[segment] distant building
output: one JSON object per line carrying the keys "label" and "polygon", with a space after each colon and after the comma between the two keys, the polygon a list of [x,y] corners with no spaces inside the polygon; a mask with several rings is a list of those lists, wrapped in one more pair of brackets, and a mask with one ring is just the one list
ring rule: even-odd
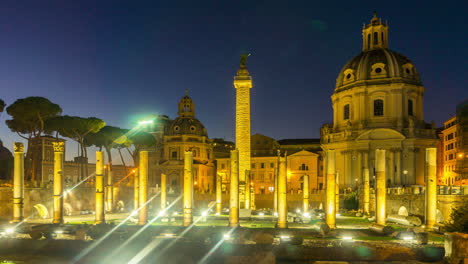
{"label": "distant building", "polygon": [[[323,173],[323,167],[320,155],[320,145],[318,139],[285,139],[278,141],[272,138],[259,134],[255,134],[251,136],[251,167],[250,169],[251,181],[257,194],[265,194],[274,192],[274,178],[275,172],[278,166],[278,158],[277,154],[280,149],[282,153],[287,152],[288,158],[287,168],[288,178],[288,192],[293,193],[302,193],[303,175],[309,175],[309,185],[310,191],[324,188]],[[222,176],[222,189],[225,193],[229,188],[230,166],[230,159],[228,153],[229,150],[233,149],[232,145],[217,141],[216,145],[228,146],[225,152],[217,151],[219,156],[215,156],[217,165],[217,173]]]}
{"label": "distant building", "polygon": [[457,115],[445,121],[443,129],[440,133],[440,140],[441,162],[438,164],[439,168],[439,184],[444,185],[468,185],[468,101],[465,102],[457,106]]}
{"label": "distant building", "polygon": [[0,181],[7,181],[12,179],[13,175],[13,156],[11,152],[5,147],[4,148],[3,143],[4,142],[0,141]]}

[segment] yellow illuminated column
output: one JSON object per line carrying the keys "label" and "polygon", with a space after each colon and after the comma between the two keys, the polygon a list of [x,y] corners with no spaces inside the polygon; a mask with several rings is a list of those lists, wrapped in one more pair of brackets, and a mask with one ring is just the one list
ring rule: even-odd
{"label": "yellow illuminated column", "polygon": [[250,209],[251,203],[251,196],[250,187],[251,179],[250,170],[247,170],[245,173],[245,207],[243,208]]}
{"label": "yellow illuminated column", "polygon": [[54,181],[53,186],[54,208],[53,223],[63,223],[63,172],[64,150],[64,142],[52,142],[54,150]]}
{"label": "yellow illuminated column", "polygon": [[277,227],[280,228],[287,228],[287,174],[286,161],[286,157],[280,157],[279,166],[278,190],[278,218]]}
{"label": "yellow illuminated column", "polygon": [[426,148],[426,164],[427,168],[426,169],[427,173],[426,184],[426,228],[431,229],[433,228],[436,222],[437,198],[437,184],[436,173],[437,169],[436,164],[436,158],[437,148]]}
{"label": "yellow illuminated column", "polygon": [[255,190],[253,181],[251,181],[250,186],[251,186],[250,189],[250,209],[254,210],[256,209],[255,200]]}
{"label": "yellow illuminated column", "polygon": [[13,194],[13,218],[12,222],[16,223],[22,221],[24,217],[24,147],[23,143],[15,142],[14,145],[14,171]]}
{"label": "yellow illuminated column", "polygon": [[145,225],[147,222],[148,206],[147,202],[148,182],[148,151],[140,151],[139,160],[139,205],[141,208],[139,212],[139,225]]}
{"label": "yellow illuminated column", "polygon": [[216,182],[216,213],[217,215],[221,215],[222,207],[222,175],[218,174],[217,173]]}
{"label": "yellow illuminated column", "polygon": [[231,160],[230,191],[229,197],[230,199],[229,205],[230,203],[229,210],[229,226],[234,227],[239,226],[239,152],[237,149],[231,151],[230,162]]}
{"label": "yellow illuminated column", "polygon": [[368,163],[368,154],[366,151],[364,154],[364,159],[363,178],[363,213],[368,215],[370,212],[370,181]]}
{"label": "yellow illuminated column", "polygon": [[386,151],[383,149],[376,149],[376,166],[375,164],[376,172],[376,222],[381,225],[385,225],[386,221],[386,170],[385,172],[386,166],[385,157]]}
{"label": "yellow illuminated column", "polygon": [[95,185],[96,190],[95,205],[95,222],[96,224],[100,224],[105,223],[105,212],[104,214],[105,209],[104,202],[105,204],[104,197],[104,153],[101,151],[96,151],[96,169],[95,178],[96,176]]}
{"label": "yellow illuminated column", "polygon": [[309,175],[304,175],[303,178],[303,212],[305,213],[309,211]]}
{"label": "yellow illuminated column", "polygon": [[134,177],[134,210],[137,210],[139,207],[139,169],[137,168],[135,168]]}
{"label": "yellow illuminated column", "polygon": [[274,201],[273,199],[274,205],[274,213],[278,213],[278,185],[279,167],[279,158],[278,156],[278,161],[276,164],[274,172]]}
{"label": "yellow illuminated column", "polygon": [[192,213],[193,203],[193,153],[190,151],[186,151],[184,155],[184,187],[183,185],[184,191],[184,205],[183,203],[184,208],[183,225],[186,226],[190,226],[193,221]]}
{"label": "yellow illuminated column", "polygon": [[335,195],[335,213],[339,213],[340,207],[340,195],[339,182],[340,184],[339,177],[339,172],[335,172]]}
{"label": "yellow illuminated column", "polygon": [[108,212],[112,212],[113,210],[113,192],[114,194],[113,185],[113,176],[112,165],[110,162],[107,167],[108,168],[107,179],[107,195],[106,199],[107,203],[107,210]]}
{"label": "yellow illuminated column", "polygon": [[240,67],[238,71],[233,83],[236,90],[236,119],[235,136],[236,148],[239,152],[239,178],[240,184],[239,188],[240,192],[240,205],[245,207],[245,194],[246,186],[245,188],[246,171],[250,169],[251,163],[251,142],[250,144],[251,138],[250,128],[251,124],[250,117],[250,90],[252,87],[252,79],[247,69],[246,63],[247,63],[248,54],[244,54],[241,56]]}
{"label": "yellow illuminated column", "polygon": [[327,174],[326,183],[326,223],[330,228],[335,229],[336,227],[336,207],[335,209],[336,204],[335,200],[336,200],[336,181],[335,158],[335,150],[327,150],[326,153]]}
{"label": "yellow illuminated column", "polygon": [[161,211],[162,211],[166,209],[167,200],[166,202],[167,196],[167,178],[166,174],[162,173],[161,176],[161,201],[160,199],[161,205]]}

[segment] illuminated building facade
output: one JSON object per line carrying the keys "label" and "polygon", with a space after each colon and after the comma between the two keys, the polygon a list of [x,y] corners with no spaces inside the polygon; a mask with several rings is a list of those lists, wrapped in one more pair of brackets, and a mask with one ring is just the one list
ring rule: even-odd
{"label": "illuminated building facade", "polygon": [[364,26],[362,30],[362,53],[347,62],[338,75],[334,92],[331,97],[333,112],[333,124],[326,124],[321,129],[321,141],[324,152],[332,149],[336,150],[336,169],[339,176],[338,181],[340,187],[354,187],[363,184],[363,169],[369,169],[371,182],[375,173],[375,149],[386,149],[386,172],[387,186],[424,184],[425,158],[425,149],[436,145],[436,138],[434,126],[425,122],[423,114],[423,102],[424,88],[414,64],[406,57],[388,48],[388,25],[384,23],[375,14],[369,24]]}

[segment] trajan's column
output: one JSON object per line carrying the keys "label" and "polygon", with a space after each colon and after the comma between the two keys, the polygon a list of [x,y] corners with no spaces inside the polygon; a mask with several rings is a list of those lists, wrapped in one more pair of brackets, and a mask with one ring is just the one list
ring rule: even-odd
{"label": "trajan's column", "polygon": [[247,64],[247,57],[251,54],[241,54],[240,67],[235,77],[233,83],[236,90],[236,121],[235,136],[236,148],[239,152],[239,199],[240,207],[244,208],[246,203],[250,205],[249,201],[246,202],[246,197],[245,192],[246,188],[245,184],[247,171],[250,170],[251,162],[251,153],[250,144],[251,140],[250,136],[250,90],[252,87],[252,79],[247,69],[246,62]]}

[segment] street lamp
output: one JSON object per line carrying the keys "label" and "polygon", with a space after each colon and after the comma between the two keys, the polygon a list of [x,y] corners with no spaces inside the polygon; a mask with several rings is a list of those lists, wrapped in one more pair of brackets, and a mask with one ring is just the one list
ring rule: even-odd
{"label": "street lamp", "polygon": [[141,120],[143,121],[139,121],[138,124],[141,125],[152,124],[153,122],[153,120]]}

